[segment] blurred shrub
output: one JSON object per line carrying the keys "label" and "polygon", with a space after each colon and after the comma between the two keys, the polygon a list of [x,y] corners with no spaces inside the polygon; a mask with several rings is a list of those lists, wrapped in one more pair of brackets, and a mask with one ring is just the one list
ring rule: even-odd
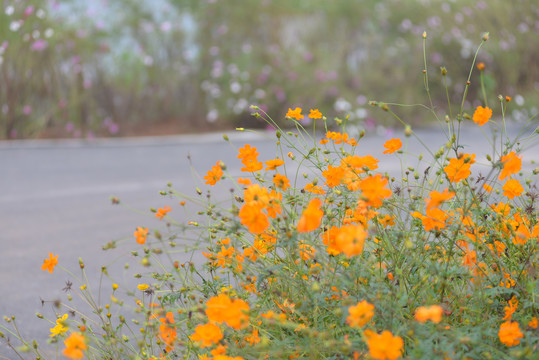
{"label": "blurred shrub", "polygon": [[[175,131],[196,131],[225,126],[254,126],[248,115],[249,104],[257,104],[270,113],[283,113],[291,103],[304,107],[317,106],[335,109],[330,116],[349,114],[352,120],[367,130],[392,125],[391,118],[371,117],[366,103],[371,100],[411,102],[424,89],[419,75],[424,67],[421,52],[421,34],[427,30],[430,45],[427,68],[431,75],[438,73],[441,66],[447,67],[449,83],[453,74],[462,73],[473,55],[478,34],[488,30],[490,38],[478,60],[486,64],[485,77],[486,91],[491,95],[500,93],[512,95],[519,106],[530,107],[538,101],[537,65],[539,44],[539,6],[532,0],[508,2],[416,0],[403,2],[399,0],[350,2],[330,2],[318,0],[247,0],[237,1],[203,0],[115,1],[86,1],[5,0],[0,13],[0,131],[2,137],[24,137],[36,135],[44,129],[56,129],[58,135],[84,136],[125,134],[135,125],[149,128],[161,122],[173,123]],[[450,83],[450,99],[458,102],[464,83]],[[423,121],[410,109],[403,108],[401,115],[415,125]],[[478,78],[473,76],[470,99],[479,98]],[[512,117],[528,117],[525,108],[517,108]],[[441,96],[432,100],[442,110],[446,100]],[[404,96],[398,90],[408,84],[416,84]],[[530,65],[514,68],[513,63]]]}

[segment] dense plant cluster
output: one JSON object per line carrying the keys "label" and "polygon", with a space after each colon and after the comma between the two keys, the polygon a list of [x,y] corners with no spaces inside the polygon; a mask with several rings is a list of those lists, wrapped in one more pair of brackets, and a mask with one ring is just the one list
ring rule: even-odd
{"label": "dense plant cluster", "polygon": [[[509,3],[500,1],[436,0],[336,2],[294,0],[241,1],[241,6],[230,6],[230,2],[210,0],[101,1],[5,0],[0,8],[0,138],[21,138],[38,135],[44,130],[54,136],[85,137],[130,134],[140,126],[147,134],[163,121],[170,126],[161,131],[189,131],[228,126],[247,126],[250,104],[256,103],[269,114],[284,113],[290,104],[327,109],[326,116],[345,116],[362,128],[382,132],[394,123],[391,117],[372,113],[367,99],[382,98],[394,102],[411,103],[418,98],[422,86],[409,86],[417,81],[414,69],[420,69],[422,60],[415,55],[421,46],[415,40],[426,29],[432,37],[433,50],[429,55],[429,71],[437,70],[443,63],[449,71],[446,79],[451,101],[459,97],[465,87],[457,78],[473,55],[475,35],[482,29],[492,29],[492,41],[478,59],[485,63],[484,86],[489,93],[503,87],[514,100],[511,117],[526,119],[537,100],[537,57],[539,24],[536,20],[539,12],[536,0],[521,0]],[[445,108],[444,88],[433,82],[433,103]],[[408,111],[416,125],[429,119]],[[475,78],[469,92],[475,95],[481,91]],[[279,119],[278,124],[287,127],[287,123]],[[404,87],[409,89],[405,94],[398,90]],[[256,126],[266,126],[262,120]]]}
{"label": "dense plant cluster", "polygon": [[[94,313],[70,315],[63,307],[69,308],[69,301],[60,304],[51,329],[51,340],[68,359],[297,359],[527,359],[537,355],[539,346],[537,276],[539,230],[535,176],[539,171],[526,168],[522,149],[537,142],[537,129],[524,128],[516,139],[508,138],[506,114],[512,103],[512,97],[499,95],[497,106],[479,105],[465,112],[467,88],[460,102],[441,118],[432,104],[418,106],[443,124],[449,140],[438,149],[425,149],[426,155],[407,153],[406,145],[415,132],[406,124],[403,136],[379,144],[385,149],[380,160],[361,147],[364,132],[354,137],[346,132],[346,119],[329,120],[320,110],[312,108],[307,115],[301,107],[288,108],[285,119],[295,126],[295,131],[285,131],[258,106],[253,106],[254,116],[275,126],[276,154],[260,154],[255,146],[245,144],[236,150],[242,176],[234,176],[220,160],[204,176],[207,192],[197,188],[195,198],[175,192],[171,186],[162,194],[170,198],[170,206],[151,210],[158,222],[167,222],[165,231],[138,226],[130,240],[135,248],[133,255],[147,270],[134,276],[140,280],[136,289],[123,289],[114,283],[105,305],[100,305],[85,283],[71,290],[87,301]],[[464,122],[492,131],[485,137],[492,147],[488,154],[471,154],[459,141]],[[181,245],[203,255],[205,261],[180,263],[174,257]],[[402,164],[400,177],[379,172],[379,165],[396,156]],[[175,210],[186,205],[200,209],[186,224],[175,222]],[[379,102],[370,104],[400,120],[397,106]],[[52,273],[59,260],[51,253],[41,269]],[[41,359],[40,346],[23,340],[23,348]],[[425,62],[424,78],[428,99],[430,95]],[[301,125],[307,117],[312,123],[313,129]],[[317,136],[316,127],[323,129],[324,137]]]}

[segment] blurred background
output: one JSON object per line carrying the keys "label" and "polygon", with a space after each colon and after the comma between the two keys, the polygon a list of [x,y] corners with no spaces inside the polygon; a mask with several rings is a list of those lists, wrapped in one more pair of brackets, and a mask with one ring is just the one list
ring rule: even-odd
{"label": "blurred background", "polygon": [[[433,99],[442,114],[448,106],[440,75],[441,65],[448,69],[449,97],[458,104],[475,53],[483,32],[489,31],[491,37],[480,52],[478,60],[485,63],[486,90],[493,108],[497,94],[513,96],[510,115],[517,121],[537,112],[539,82],[537,65],[539,58],[539,2],[532,0],[497,1],[439,0],[332,1],[320,0],[61,0],[0,0],[0,139],[59,137],[81,138],[190,133],[238,127],[263,127],[262,123],[249,116],[249,105],[257,104],[276,120],[282,120],[289,107],[318,108],[329,117],[350,115],[350,121],[359,128],[379,132],[395,125],[389,115],[368,107],[368,100],[405,103],[426,103],[422,78],[423,58],[421,33],[428,32],[427,57]],[[430,121],[412,108],[400,108],[399,113],[407,123],[419,125]],[[479,71],[474,71],[467,107],[480,104]]]}

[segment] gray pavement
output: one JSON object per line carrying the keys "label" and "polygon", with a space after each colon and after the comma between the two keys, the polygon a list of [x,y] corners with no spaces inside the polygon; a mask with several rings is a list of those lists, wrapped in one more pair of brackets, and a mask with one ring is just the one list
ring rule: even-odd
{"label": "gray pavement", "polygon": [[[15,315],[23,336],[45,342],[48,336],[51,324],[36,318],[35,313],[40,312],[52,319],[55,311],[50,302],[42,306],[41,300],[66,299],[62,289],[71,277],[59,269],[52,274],[39,270],[49,251],[59,256],[59,264],[78,275],[78,257],[84,258],[90,282],[94,286],[99,285],[100,267],[115,262],[119,252],[102,252],[101,247],[109,241],[123,238],[130,239],[136,226],[159,227],[158,223],[148,209],[168,205],[176,210],[169,215],[183,221],[176,199],[160,196],[158,192],[165,189],[168,181],[172,182],[175,189],[192,195],[196,186],[205,187],[196,172],[203,176],[218,159],[227,163],[232,174],[239,175],[241,165],[236,157],[237,150],[222,139],[221,134],[97,140],[91,142],[68,140],[54,140],[0,142],[0,301],[0,315]],[[395,175],[399,175],[400,161],[397,157],[382,154],[385,137],[369,136],[361,140],[358,153],[373,155],[381,160],[381,169]],[[262,161],[278,155],[272,134],[230,133],[231,142],[238,148],[248,143],[259,148]],[[465,151],[478,153],[478,161],[482,162],[490,146],[476,126],[468,126],[462,133],[462,143],[471,146]],[[431,129],[416,131],[427,147],[435,151],[447,141],[441,129]],[[528,145],[523,157],[529,168],[531,160],[539,161],[539,148],[536,142]],[[429,161],[427,153],[420,143],[411,138],[406,150],[409,158],[420,153],[426,153],[425,163]],[[15,359],[14,355],[0,339],[0,359]],[[110,196],[119,196],[121,203],[142,211],[138,212],[110,204]],[[114,265],[121,272],[125,259]],[[129,252],[133,247],[118,249],[120,254]],[[191,155],[193,170],[186,157]],[[415,159],[408,165],[417,165]]]}

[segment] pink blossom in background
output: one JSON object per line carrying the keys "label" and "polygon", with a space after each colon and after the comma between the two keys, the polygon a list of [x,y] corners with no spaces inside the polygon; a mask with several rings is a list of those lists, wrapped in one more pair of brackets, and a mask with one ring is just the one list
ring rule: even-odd
{"label": "pink blossom in background", "polygon": [[73,131],[75,128],[74,124],[72,122],[68,122],[65,126],[65,130],[69,133],[73,132]]}
{"label": "pink blossom in background", "polygon": [[394,129],[390,127],[386,128],[385,127],[385,132],[384,137],[388,139],[389,139],[394,137],[394,133],[395,133]]}
{"label": "pink blossom in background", "polygon": [[10,132],[9,137],[13,139],[17,137],[18,133],[16,129],[12,129]]}
{"label": "pink blossom in background", "polygon": [[337,97],[339,94],[339,89],[335,86],[331,86],[327,91],[328,96],[333,97]]}
{"label": "pink blossom in background", "polygon": [[283,89],[279,88],[277,88],[274,93],[276,98],[279,102],[282,102],[286,100],[286,95]]}
{"label": "pink blossom in background", "polygon": [[27,105],[23,107],[23,111],[24,115],[28,115],[31,114],[32,111],[32,107],[29,105]]}
{"label": "pink blossom in background", "polygon": [[365,120],[365,126],[366,130],[371,131],[375,129],[376,127],[376,122],[374,118],[370,117]]}
{"label": "pink blossom in background", "polygon": [[0,47],[4,50],[6,50],[8,46],[9,42],[8,44],[8,41],[4,41]]}
{"label": "pink blossom in background", "polygon": [[311,52],[307,52],[303,55],[304,61],[309,62],[311,62],[314,58],[313,54]]}
{"label": "pink blossom in background", "polygon": [[289,80],[294,81],[296,81],[298,78],[299,77],[297,73],[292,71],[289,71],[287,75]]}
{"label": "pink blossom in background", "polygon": [[119,131],[119,125],[116,123],[112,123],[108,128],[110,134],[114,135],[118,133]]}
{"label": "pink blossom in background", "polygon": [[38,39],[33,43],[32,44],[30,48],[33,52],[34,51],[40,52],[44,50],[48,47],[48,43],[46,40],[42,39]]}
{"label": "pink blossom in background", "polygon": [[326,76],[323,70],[317,69],[315,72],[315,76],[317,80],[317,81],[322,82],[326,81]]}
{"label": "pink blossom in background", "polygon": [[165,22],[161,24],[160,29],[163,32],[169,32],[172,28],[172,26],[170,22],[169,21],[165,21]]}
{"label": "pink blossom in background", "polygon": [[327,74],[328,80],[336,80],[338,77],[338,75],[336,71],[333,70],[331,71]]}
{"label": "pink blossom in background", "polygon": [[24,12],[24,16],[27,17],[31,15],[34,12],[34,8],[31,4],[29,7],[28,5]]}

